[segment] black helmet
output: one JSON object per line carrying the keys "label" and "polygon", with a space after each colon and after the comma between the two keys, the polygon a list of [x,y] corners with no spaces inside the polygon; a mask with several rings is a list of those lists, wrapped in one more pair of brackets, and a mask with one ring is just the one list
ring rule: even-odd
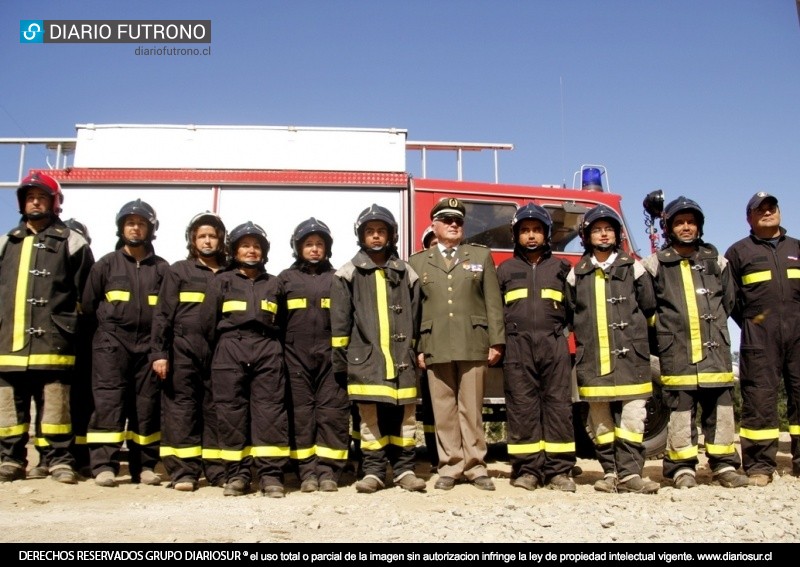
{"label": "black helmet", "polygon": [[47,192],[52,199],[51,210],[53,216],[58,216],[61,211],[61,205],[65,199],[60,185],[58,181],[52,177],[46,174],[38,172],[34,172],[23,179],[20,184],[17,190],[17,196],[20,214],[25,215],[25,209],[26,193],[29,188],[35,187],[39,188]]}
{"label": "black helmet", "polygon": [[548,211],[540,205],[530,202],[517,210],[511,222],[511,229],[516,243],[519,233],[519,223],[524,220],[528,219],[533,220],[538,220],[545,226],[545,238],[548,243],[551,235],[552,219]]}
{"label": "black helmet", "polygon": [[325,241],[326,251],[325,259],[329,259],[332,255],[332,248],[333,240],[329,227],[323,222],[312,217],[297,225],[293,232],[290,242],[293,251],[293,256],[298,259],[302,257],[300,248],[304,239],[309,235],[316,233]]}
{"label": "black helmet", "polygon": [[389,229],[388,247],[394,247],[398,239],[398,225],[392,213],[388,209],[373,203],[369,208],[363,210],[359,215],[354,227],[354,232],[358,239],[358,245],[363,247],[363,230],[365,225],[371,221],[381,221],[385,223]]}
{"label": "black helmet", "polygon": [[680,195],[679,197],[667,204],[664,210],[663,217],[663,227],[665,241],[675,241],[672,232],[672,225],[676,216],[681,212],[693,212],[698,226],[698,233],[697,240],[701,239],[703,234],[704,218],[704,214],[698,203],[690,199]]}
{"label": "black helmet", "polygon": [[258,239],[262,248],[262,264],[267,263],[267,257],[270,247],[270,243],[266,233],[263,228],[251,221],[239,225],[231,231],[228,238],[229,244],[229,248],[231,255],[235,258],[237,246],[238,242],[246,236],[253,236]]}
{"label": "black helmet", "polygon": [[205,225],[212,226],[216,229],[219,240],[219,246],[217,250],[207,256],[218,256],[223,259],[225,255],[225,245],[227,233],[225,225],[218,215],[209,211],[205,211],[194,216],[188,223],[185,233],[185,237],[191,258],[200,253],[196,249],[194,241],[194,236],[198,227]]}
{"label": "black helmet", "polygon": [[64,221],[64,224],[71,230],[76,232],[80,234],[84,237],[88,244],[91,244],[91,239],[89,231],[87,227],[82,223],[73,218],[71,218]]}
{"label": "black helmet", "polygon": [[590,233],[592,224],[600,220],[605,220],[614,226],[615,240],[615,247],[621,247],[621,233],[622,221],[619,215],[612,209],[606,205],[598,205],[585,213],[580,235],[584,248],[588,251],[592,251],[591,238]]}
{"label": "black helmet", "polygon": [[123,238],[123,232],[122,228],[125,218],[131,215],[138,215],[144,218],[149,226],[148,234],[145,241],[149,242],[156,239],[156,232],[159,226],[155,211],[149,204],[139,199],[126,203],[119,211],[116,216],[117,236]]}

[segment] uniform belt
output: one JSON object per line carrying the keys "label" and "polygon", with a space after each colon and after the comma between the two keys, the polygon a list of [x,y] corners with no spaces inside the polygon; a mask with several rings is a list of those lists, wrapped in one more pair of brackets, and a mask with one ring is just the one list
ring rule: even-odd
{"label": "uniform belt", "polygon": [[259,337],[264,337],[274,339],[279,339],[278,331],[264,327],[249,327],[247,328],[240,328],[224,331],[220,336],[220,338],[231,339],[241,339]]}

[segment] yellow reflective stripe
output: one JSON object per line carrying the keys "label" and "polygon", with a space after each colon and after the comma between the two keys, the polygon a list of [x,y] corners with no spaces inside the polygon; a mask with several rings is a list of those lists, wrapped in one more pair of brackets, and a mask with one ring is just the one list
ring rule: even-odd
{"label": "yellow reflective stripe", "polygon": [[87,443],[92,444],[109,444],[122,443],[125,439],[125,432],[90,432],[87,433]]}
{"label": "yellow reflective stripe", "polygon": [[351,439],[356,440],[360,440],[361,438],[361,436],[360,431],[356,430],[351,430],[350,435]]}
{"label": "yellow reflective stripe", "polygon": [[307,298],[296,298],[292,299],[287,299],[287,309],[291,310],[298,309],[305,309],[307,306]]}
{"label": "yellow reflective stripe", "polygon": [[202,449],[200,446],[196,446],[183,448],[178,448],[161,445],[159,448],[159,455],[162,457],[174,456],[182,459],[199,458],[202,456]]}
{"label": "yellow reflective stripe", "polygon": [[508,443],[507,448],[508,454],[512,455],[533,454],[541,452],[545,446],[543,441],[533,443],[515,444]]}
{"label": "yellow reflective stripe", "polygon": [[76,445],[85,445],[87,444],[87,440],[85,435],[76,435],[74,439]]}
{"label": "yellow reflective stripe", "polygon": [[356,396],[378,396],[390,398],[396,400],[416,399],[417,395],[417,386],[397,389],[393,386],[385,385],[349,384],[348,387],[348,394]]}
{"label": "yellow reflective stripe", "polygon": [[772,279],[771,271],[760,271],[747,274],[742,277],[742,283],[746,285],[768,281]]}
{"label": "yellow reflective stripe", "polygon": [[721,445],[715,444],[705,443],[706,452],[710,455],[720,456],[727,455],[733,455],[736,451],[733,443],[726,445]]}
{"label": "yellow reflective stripe", "polygon": [[361,449],[367,451],[376,451],[381,449],[388,445],[389,441],[388,436],[384,436],[376,440],[368,441],[362,440],[361,445]]}
{"label": "yellow reflective stripe", "polygon": [[800,425],[789,425],[789,431],[790,435],[800,435]]}
{"label": "yellow reflective stripe", "polygon": [[126,302],[130,301],[130,291],[114,290],[110,291],[106,292],[105,296],[107,302],[117,301],[121,301]]}
{"label": "yellow reflective stripe", "polygon": [[380,348],[384,356],[386,379],[392,379],[396,378],[393,358],[391,352],[391,345],[390,328],[388,312],[388,299],[386,277],[383,269],[379,269],[375,271],[376,296],[378,316],[378,327]]}
{"label": "yellow reflective stripe", "polygon": [[652,382],[647,383],[628,385],[594,386],[589,386],[579,387],[579,393],[582,397],[589,398],[607,398],[623,396],[639,395],[643,395],[652,393]]}
{"label": "yellow reflective stripe", "polygon": [[227,461],[240,461],[249,456],[250,456],[251,447],[246,447],[240,450],[220,450],[220,459]]}
{"label": "yellow reflective stripe", "polygon": [[668,449],[668,457],[672,460],[682,460],[694,458],[698,456],[698,446],[694,446],[688,447],[681,450],[676,450]]}
{"label": "yellow reflective stripe", "polygon": [[766,441],[779,439],[779,428],[758,430],[754,429],[740,428],[739,436],[752,441]]}
{"label": "yellow reflective stripe", "polygon": [[34,436],[33,441],[34,446],[39,447],[49,447],[50,445],[48,441],[45,438],[41,437],[35,437]]}
{"label": "yellow reflective stripe", "polygon": [[0,366],[21,367],[25,367],[29,365],[34,366],[74,366],[75,362],[75,355],[43,354],[36,354],[28,356],[8,355],[0,355]]}
{"label": "yellow reflective stripe", "polygon": [[251,455],[255,457],[268,457],[266,458],[283,457],[288,458],[290,455],[290,448],[287,446],[255,446],[251,448]]}
{"label": "yellow reflective stripe", "polygon": [[655,314],[648,318],[647,321],[648,327],[654,328],[656,326],[657,322],[657,314]]}
{"label": "yellow reflective stripe", "polygon": [[316,447],[312,447],[314,446],[308,448],[291,450],[290,453],[290,458],[296,460],[301,460],[306,459],[312,457],[316,455]]}
{"label": "yellow reflective stripe", "polygon": [[161,439],[161,432],[157,432],[146,436],[133,432],[128,431],[126,437],[126,439],[137,444],[142,446],[149,445],[159,442]]}
{"label": "yellow reflective stripe", "polygon": [[433,425],[423,424],[423,433],[426,433],[435,434],[436,431],[435,424]]}
{"label": "yellow reflective stripe", "polygon": [[615,437],[621,439],[626,440],[630,442],[640,444],[643,442],[644,434],[639,432],[635,432],[627,430],[620,428],[615,428]]}
{"label": "yellow reflective stripe", "polygon": [[320,305],[321,308],[326,309],[330,309],[330,304],[331,302],[330,298],[321,298]]}
{"label": "yellow reflective stripe", "polygon": [[28,285],[29,272],[32,258],[33,244],[34,236],[26,236],[23,241],[20,256],[20,261],[18,269],[14,303],[14,316],[12,336],[12,352],[20,350],[25,346],[26,338],[25,334],[26,326],[26,320]]}
{"label": "yellow reflective stripe", "polygon": [[72,431],[72,427],[71,423],[61,424],[46,423],[42,422],[41,425],[41,431],[43,434],[52,436],[55,435],[69,435]]}
{"label": "yellow reflective stripe", "polygon": [[332,460],[342,461],[346,461],[348,457],[348,449],[337,449],[321,446],[317,446],[316,451],[318,456],[322,458],[326,458]]}
{"label": "yellow reflective stripe", "polygon": [[0,427],[0,437],[5,437],[18,436],[23,434],[29,430],[29,424],[17,424],[12,426],[4,427]]}
{"label": "yellow reflective stripe", "polygon": [[611,443],[613,443],[615,439],[615,435],[613,431],[596,436],[595,441],[595,445],[605,445]]}
{"label": "yellow reflective stripe", "polygon": [[787,278],[792,279],[800,279],[800,268],[787,268]]}
{"label": "yellow reflective stripe", "polygon": [[517,289],[509,291],[505,294],[504,299],[505,304],[508,304],[513,301],[526,298],[528,297],[528,291],[526,287],[522,289]]}
{"label": "yellow reflective stripe", "polygon": [[571,453],[575,452],[576,448],[575,442],[558,443],[550,442],[544,442],[544,448],[545,452],[550,453]]}
{"label": "yellow reflective stripe", "polygon": [[157,305],[158,299],[158,295],[154,294],[150,294],[152,295],[148,295],[148,305],[153,306]]}
{"label": "yellow reflective stripe", "polygon": [[331,342],[332,347],[339,348],[347,347],[349,345],[350,339],[349,337],[332,337]]}
{"label": "yellow reflective stripe", "polygon": [[416,441],[414,437],[409,438],[400,436],[389,436],[389,443],[395,446],[405,448],[411,448],[415,447]]}
{"label": "yellow reflective stripe", "polygon": [[707,384],[711,383],[718,384],[733,384],[734,380],[734,376],[732,372],[720,372],[716,373],[703,373],[688,375],[669,375],[661,376],[661,381],[663,385],[667,387],[686,386],[695,385],[699,383]]}
{"label": "yellow reflective stripe", "polygon": [[179,301],[182,303],[202,303],[205,297],[205,293],[201,292],[179,292]]}
{"label": "yellow reflective stripe", "polygon": [[611,368],[610,351],[608,329],[607,306],[605,288],[605,274],[603,270],[599,268],[595,271],[595,301],[597,308],[596,317],[596,321],[598,332],[598,347],[600,359],[600,375],[605,375],[611,372]]}
{"label": "yellow reflective stripe", "polygon": [[680,265],[681,275],[685,300],[687,307],[687,312],[689,327],[689,336],[691,351],[691,362],[696,363],[703,359],[702,341],[699,316],[695,288],[692,275],[692,269],[687,259],[682,259]]}
{"label": "yellow reflective stripe", "polygon": [[246,301],[232,300],[228,300],[223,302],[222,307],[222,312],[225,313],[235,311],[245,311],[247,307]]}
{"label": "yellow reflective stripe", "polygon": [[221,460],[222,458],[220,449],[204,448],[202,450],[202,458],[208,460]]}
{"label": "yellow reflective stripe", "polygon": [[546,288],[541,290],[541,295],[542,299],[547,299],[555,301],[560,303],[563,302],[563,292],[553,289]]}
{"label": "yellow reflective stripe", "polygon": [[261,300],[260,304],[261,310],[269,312],[275,314],[277,313],[278,307],[276,303],[265,300]]}

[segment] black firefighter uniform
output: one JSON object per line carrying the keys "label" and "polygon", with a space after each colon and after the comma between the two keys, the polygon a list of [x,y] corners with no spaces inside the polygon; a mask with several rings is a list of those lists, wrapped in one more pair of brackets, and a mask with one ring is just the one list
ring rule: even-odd
{"label": "black firefighter uniform", "polygon": [[787,235],[783,227],[775,243],[751,235],[735,243],[727,250],[726,255],[737,292],[737,297],[732,317],[742,330],[740,354],[740,383],[742,395],[742,410],[739,435],[742,449],[743,468],[747,474],[771,474],[775,471],[779,436],[778,393],[783,379],[788,399],[788,416],[793,474],[800,475],[800,241]]}
{"label": "black firefighter uniform", "polygon": [[24,467],[27,463],[31,399],[36,403],[36,445],[42,456],[51,468],[74,466],[74,459],[69,451],[73,438],[70,411],[70,386],[76,361],[76,339],[80,294],[94,260],[86,239],[57,220],[38,234],[30,233],[23,223],[0,238],[0,393],[0,461]]}
{"label": "black firefighter uniform", "polygon": [[413,470],[416,426],[417,376],[413,345],[419,296],[417,274],[407,263],[393,255],[383,266],[377,266],[365,252],[359,251],[353,259],[336,271],[331,288],[331,325],[333,353],[333,369],[336,374],[347,373],[349,400],[359,404],[361,415],[361,445],[364,473],[385,481],[387,461],[391,463],[395,480]]}
{"label": "black firefighter uniform", "polygon": [[614,260],[605,269],[594,264],[589,254],[585,254],[567,277],[569,302],[576,345],[576,370],[579,399],[590,403],[590,419],[594,402],[610,403],[615,423],[595,423],[594,440],[596,452],[605,473],[616,473],[620,479],[641,474],[644,461],[644,402],[640,413],[626,423],[623,403],[634,400],[643,402],[652,395],[647,320],[654,314],[656,305],[651,278],[641,263],[622,251],[617,251]]}
{"label": "black firefighter uniform", "polygon": [[704,441],[711,471],[717,474],[739,468],[741,461],[735,447],[735,427],[732,393],[734,383],[727,319],[734,302],[734,289],[726,261],[713,245],[702,243],[691,257],[683,257],[670,247],[653,254],[642,262],[652,276],[658,305],[652,328],[655,335],[654,343],[660,360],[660,381],[665,402],[670,411],[667,453],[663,461],[664,476],[672,479],[681,468],[695,470],[698,463],[697,404],[701,406]]}
{"label": "black firefighter uniform", "polygon": [[92,383],[94,407],[87,435],[93,476],[105,471],[119,472],[122,444],[128,446],[131,475],[135,480],[143,469],[153,469],[159,461],[160,425],[160,394],[158,380],[149,363],[151,324],[163,276],[168,268],[168,262],[154,253],[152,245],[148,244],[148,255],[139,262],[121,248],[102,257],[93,267],[83,294],[83,307],[87,315],[95,317],[97,326],[92,345]]}

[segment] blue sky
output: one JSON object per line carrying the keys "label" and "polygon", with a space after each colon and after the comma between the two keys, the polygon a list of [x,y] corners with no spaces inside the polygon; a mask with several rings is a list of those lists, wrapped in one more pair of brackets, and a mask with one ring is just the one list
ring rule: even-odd
{"label": "blue sky", "polygon": [[[705,238],[723,250],[746,234],[745,203],[757,189],[778,195],[786,229],[800,236],[800,28],[795,0],[621,1],[363,1],[142,1],[138,2],[5,0],[0,4],[3,95],[0,99],[0,137],[72,137],[77,123],[245,124],[401,128],[409,130],[409,139],[514,143],[515,151],[500,154],[501,182],[572,185],[573,174],[583,163],[604,164],[612,190],[623,195],[623,208],[640,249],[647,245],[640,206],[645,193],[661,187],[669,200],[683,194],[698,201],[706,212]],[[136,44],[19,44],[20,19],[211,19],[213,54],[203,57],[136,57]],[[13,190],[0,190],[0,222],[9,228],[18,221]],[[464,178],[491,180],[489,157],[465,160]],[[428,176],[455,177],[454,159],[450,156],[431,165]],[[0,154],[3,181],[16,177],[16,157]],[[41,156],[31,154],[27,167],[43,167]],[[112,218],[102,226],[114,231]],[[410,170],[419,166],[409,155]]]}

